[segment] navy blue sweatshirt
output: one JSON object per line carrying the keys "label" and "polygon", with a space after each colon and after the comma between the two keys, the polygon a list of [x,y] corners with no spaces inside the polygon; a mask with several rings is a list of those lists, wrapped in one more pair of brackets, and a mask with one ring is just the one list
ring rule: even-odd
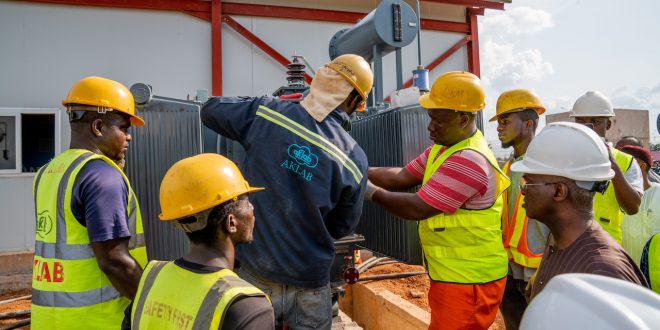
{"label": "navy blue sweatshirt", "polygon": [[334,255],[333,240],[352,233],[357,225],[362,209],[364,190],[366,186],[368,162],[365,153],[343,127],[349,120],[349,115],[337,108],[318,124],[301,105],[270,97],[218,97],[209,100],[201,109],[201,119],[206,126],[218,133],[239,142],[247,151],[242,170],[247,181],[253,186],[267,187],[265,191],[252,194],[249,199],[254,203],[256,218],[253,243],[240,245],[237,250],[237,259],[261,276],[278,283],[313,288],[324,286],[329,282],[329,272]]}

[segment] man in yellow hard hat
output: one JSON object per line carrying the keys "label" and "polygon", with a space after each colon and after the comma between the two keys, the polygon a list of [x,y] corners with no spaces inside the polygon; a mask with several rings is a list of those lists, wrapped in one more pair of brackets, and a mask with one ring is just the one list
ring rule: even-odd
{"label": "man in yellow hard hat", "polygon": [[131,319],[132,329],[273,329],[274,323],[272,306],[264,292],[238,277],[233,271],[235,248],[240,244],[251,242],[255,219],[252,205],[247,195],[264,189],[250,186],[234,163],[225,157],[215,154],[202,154],[178,161],[167,171],[160,185],[161,221],[175,221],[177,226],[185,232],[189,240],[190,251],[181,258],[174,261],[151,261],[145,268],[132,308]]}
{"label": "man in yellow hard hat", "polygon": [[497,100],[496,115],[489,120],[498,122],[497,132],[503,148],[513,147],[513,153],[510,159],[503,165],[502,170],[511,179],[511,186],[503,193],[504,201],[502,217],[503,242],[509,257],[509,270],[506,286],[500,308],[507,330],[517,330],[528,303],[525,292],[527,285],[540,263],[549,232],[548,227],[536,220],[528,218],[522,205],[523,199],[519,188],[522,178],[522,173],[510,171],[511,165],[523,159],[529,145],[534,138],[540,115],[544,113],[545,109],[538,96],[532,91],[525,89],[515,89],[503,92]]}
{"label": "man in yellow hard hat", "polygon": [[32,311],[31,324],[34,329],[70,329],[83,327],[90,329],[116,329],[121,326],[125,310],[135,295],[142,270],[147,261],[140,211],[135,194],[122,168],[131,137],[128,131],[131,125],[141,126],[145,123],[135,112],[133,96],[125,86],[115,81],[99,77],[86,77],[75,83],[62,103],[66,107],[71,127],[71,140],[70,147],[41,168],[36,174],[33,185],[37,220],[32,287]]}
{"label": "man in yellow hard hat", "polygon": [[350,125],[349,117],[353,112],[362,110],[374,79],[369,64],[360,56],[347,54],[338,57],[318,70],[307,95],[300,104],[271,97],[218,97],[210,99],[201,109],[201,119],[205,125],[216,132],[241,143],[246,150],[243,172],[251,183],[266,187],[266,192],[254,196],[257,218],[269,220],[254,230],[254,244],[239,246],[236,259],[241,262],[236,271],[240,276],[267,292],[272,299],[277,327],[285,324],[294,329],[326,329],[331,326],[332,312],[331,293],[329,283],[331,266],[334,256],[334,241],[352,232],[357,225],[362,208],[364,190],[366,186],[367,159],[364,152],[344,128]]}
{"label": "man in yellow hard hat", "polygon": [[[430,93],[419,97],[420,105],[428,110],[430,121],[428,128],[433,145],[403,168],[387,167],[369,168],[369,184],[364,196],[400,218],[419,222],[418,228],[424,259],[431,281],[431,285],[428,296],[431,309],[431,329],[487,329],[495,319],[502,297],[506,281],[507,269],[507,254],[503,247],[500,220],[503,202],[502,194],[511,183],[500,169],[482,134],[477,128],[475,121],[476,113],[484,108],[484,92],[478,77],[468,72],[448,72],[439,77],[434,83]],[[396,192],[388,191],[412,188],[421,184],[421,189],[416,193]]]}
{"label": "man in yellow hard hat", "polygon": [[[594,202],[594,217],[607,232],[621,245],[622,239],[621,225],[625,214],[632,215],[638,213],[644,190],[641,169],[633,157],[614,148],[608,144],[611,165],[615,175],[605,193],[595,195]],[[608,98],[600,92],[594,91],[589,91],[575,101],[570,115],[577,123],[589,126],[605,141],[605,134],[611,127],[614,114],[613,106]]]}

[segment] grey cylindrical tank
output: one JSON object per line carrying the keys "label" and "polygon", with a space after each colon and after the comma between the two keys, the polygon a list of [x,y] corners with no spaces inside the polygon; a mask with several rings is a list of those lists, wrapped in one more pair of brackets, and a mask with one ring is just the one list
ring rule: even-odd
{"label": "grey cylindrical tank", "polygon": [[372,11],[363,19],[351,28],[341,30],[334,35],[330,42],[329,53],[331,60],[343,54],[358,54],[370,62],[373,57],[373,46],[377,45],[383,56],[394,50],[409,45],[417,35],[417,16],[412,8],[402,0],[384,0],[376,9]]}

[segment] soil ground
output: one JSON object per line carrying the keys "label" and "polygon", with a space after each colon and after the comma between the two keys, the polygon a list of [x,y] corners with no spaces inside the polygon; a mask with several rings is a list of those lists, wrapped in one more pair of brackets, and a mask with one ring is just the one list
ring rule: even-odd
{"label": "soil ground", "polygon": [[[430,308],[428,303],[427,294],[430,287],[430,281],[428,275],[419,275],[397,279],[391,279],[372,281],[370,286],[377,288],[383,288],[405,299],[424,310],[430,312]],[[384,274],[392,274],[396,273],[424,271],[424,266],[410,265],[403,263],[390,263],[392,264],[379,265],[372,267],[362,274],[360,274],[361,277]],[[506,330],[501,314],[498,312],[497,318],[488,330]]]}
{"label": "soil ground", "polygon": [[[0,313],[15,312],[15,311],[28,310],[31,308],[31,299],[26,299],[0,305]],[[0,301],[2,301],[23,296],[30,295],[32,291],[28,290],[13,291],[3,292],[0,296]],[[0,329],[4,329],[5,327],[18,321],[30,317],[28,315],[17,318],[0,320]],[[25,326],[17,329],[29,329],[29,326]]]}

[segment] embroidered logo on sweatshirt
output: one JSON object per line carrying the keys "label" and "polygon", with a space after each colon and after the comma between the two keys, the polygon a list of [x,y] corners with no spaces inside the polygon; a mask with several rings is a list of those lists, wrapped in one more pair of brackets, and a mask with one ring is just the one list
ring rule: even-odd
{"label": "embroidered logo on sweatshirt", "polygon": [[295,144],[293,144],[288,147],[287,154],[292,159],[285,159],[280,166],[299,175],[307,181],[311,181],[314,175],[309,171],[318,165],[318,156],[311,152],[310,148],[307,146],[302,146]]}

